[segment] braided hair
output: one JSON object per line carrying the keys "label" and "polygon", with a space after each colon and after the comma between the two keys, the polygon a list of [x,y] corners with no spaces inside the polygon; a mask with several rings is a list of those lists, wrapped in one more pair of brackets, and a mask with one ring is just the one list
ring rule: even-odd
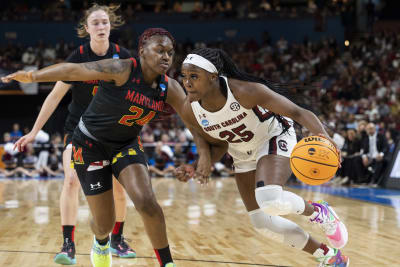
{"label": "braided hair", "polygon": [[[289,83],[285,84],[272,81],[260,78],[240,70],[226,52],[221,49],[205,48],[197,48],[190,53],[199,55],[205,58],[214,64],[217,69],[219,74],[227,77],[250,82],[260,83],[267,86],[268,88],[281,95],[287,98],[298,105],[307,108],[306,102],[304,96],[298,92],[307,88],[307,87],[295,83],[291,84]],[[282,126],[286,133],[290,127],[285,119],[280,115],[274,113],[274,116]],[[222,87],[220,87],[222,93],[225,95],[226,93]],[[297,92],[297,94],[293,93],[292,89]]]}
{"label": "braided hair", "polygon": [[166,30],[163,28],[148,28],[140,35],[139,40],[138,47],[139,49],[144,46],[144,45],[148,39],[155,35],[166,36],[171,40],[174,48],[175,48],[176,44],[175,40],[170,32]]}

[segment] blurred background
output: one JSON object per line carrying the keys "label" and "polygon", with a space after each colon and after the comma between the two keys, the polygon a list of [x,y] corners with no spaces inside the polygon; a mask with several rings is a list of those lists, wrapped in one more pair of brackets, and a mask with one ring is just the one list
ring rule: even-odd
{"label": "blurred background", "polygon": [[[130,1],[119,1],[126,24],[111,34],[110,40],[129,49],[132,55],[136,55],[138,36],[148,27],[162,27],[170,31],[177,41],[176,56],[168,75],[180,81],[180,65],[186,54],[194,48],[205,46],[223,48],[243,70],[258,76],[281,82],[298,82],[317,86],[305,92],[313,109],[324,123],[335,141],[343,151],[343,166],[330,184],[334,185],[400,188],[400,155],[398,158],[400,123],[400,14],[400,1],[368,0],[326,0],[184,1],[166,0]],[[22,69],[30,70],[40,68],[64,61],[72,50],[87,41],[77,37],[76,28],[83,11],[91,5],[91,1],[62,0],[56,1],[40,0],[15,0],[0,2],[0,76]],[[30,130],[44,100],[54,84],[50,83],[34,84],[21,84],[14,82],[8,84],[0,83],[0,175],[23,178],[62,176],[61,156],[63,128],[71,96],[67,95],[46,125],[34,144],[19,154],[12,150],[13,143]],[[197,156],[191,135],[175,114],[145,126],[142,132],[142,137],[153,175],[157,177],[172,176],[172,172],[179,164],[192,162]],[[383,145],[383,156],[368,162],[363,159],[370,143],[368,138],[377,132]],[[215,165],[213,175],[218,178],[232,176],[231,159],[227,154],[223,160]],[[112,1],[96,1],[102,4],[108,4]]]}

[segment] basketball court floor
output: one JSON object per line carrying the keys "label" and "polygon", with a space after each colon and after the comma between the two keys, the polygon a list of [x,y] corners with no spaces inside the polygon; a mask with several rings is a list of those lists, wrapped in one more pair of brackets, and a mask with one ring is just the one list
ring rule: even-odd
{"label": "basketball court floor", "polygon": [[[258,235],[252,228],[244,206],[237,191],[234,179],[230,178],[212,179],[206,188],[192,181],[188,183],[181,183],[174,179],[153,179],[153,186],[159,202],[163,208],[166,218],[171,249],[178,267],[197,267],[210,266],[214,267],[287,266],[318,266],[312,257],[305,253],[282,245]],[[59,198],[63,179],[15,179],[0,179],[0,266],[15,267],[36,267],[61,266],[53,262],[54,255],[59,251],[62,244],[59,205]],[[326,200],[331,204],[349,229],[349,242],[343,251],[351,258],[351,266],[400,266],[400,191],[369,188],[362,188],[294,186],[289,189],[309,200]],[[137,250],[138,259],[125,259],[113,258],[113,266],[158,266],[158,264],[140,218],[134,207],[130,203],[124,231],[124,236],[132,241],[128,242]],[[88,224],[89,210],[85,200],[81,193],[77,227],[75,234],[77,250],[77,266],[90,266],[89,254],[93,237]],[[316,226],[309,224],[304,216],[288,216],[320,240],[325,240],[321,230]]]}

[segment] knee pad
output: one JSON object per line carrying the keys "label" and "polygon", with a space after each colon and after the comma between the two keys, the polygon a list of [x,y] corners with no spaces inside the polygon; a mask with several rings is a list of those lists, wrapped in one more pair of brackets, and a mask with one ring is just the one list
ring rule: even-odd
{"label": "knee pad", "polygon": [[293,222],[284,218],[277,216],[272,216],[265,214],[262,210],[258,209],[249,212],[250,219],[252,223],[256,230],[264,236],[275,241],[289,245],[289,246],[297,248],[301,250],[305,247],[309,239],[309,234]]}
{"label": "knee pad", "polygon": [[269,215],[274,216],[278,216],[290,214],[294,213],[298,214],[302,214],[305,208],[305,204],[303,199],[297,195],[291,192],[283,190],[281,186],[277,185],[269,185],[265,186],[256,188],[255,193],[255,197],[257,202],[259,206],[263,211]]}

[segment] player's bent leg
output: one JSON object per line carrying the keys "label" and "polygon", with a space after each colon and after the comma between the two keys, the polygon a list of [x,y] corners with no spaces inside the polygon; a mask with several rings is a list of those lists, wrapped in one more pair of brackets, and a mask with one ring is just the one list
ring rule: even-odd
{"label": "player's bent leg", "polygon": [[[321,266],[335,266],[335,265],[324,264],[336,259],[344,264],[348,264],[348,258],[344,256],[336,250],[318,242],[296,224],[286,219],[276,216],[271,216],[260,210],[254,192],[255,184],[255,171],[252,171],[244,173],[236,173],[235,176],[238,189],[246,208],[249,213],[250,219],[256,231],[270,239],[279,241],[302,250],[314,256]],[[336,265],[336,267],[343,267],[347,265]]]}
{"label": "player's bent leg", "polygon": [[163,212],[160,206],[157,202],[151,185],[151,182],[147,168],[144,164],[130,164],[122,169],[118,177],[118,179],[124,187],[133,202],[143,221],[145,228],[161,266],[168,266],[172,264],[172,258],[170,251],[167,237],[165,221]]}
{"label": "player's bent leg", "polygon": [[306,216],[310,216],[311,221],[321,226],[326,236],[329,243],[335,248],[341,248],[345,246],[348,240],[348,233],[346,228],[337,215],[333,210],[326,202],[312,203],[305,202],[303,198],[289,191],[284,190],[282,187],[288,179],[291,173],[289,162],[289,158],[277,155],[265,155],[257,162],[256,181],[257,179],[255,194],[257,202],[261,209],[269,215],[276,216],[291,214],[301,214]]}
{"label": "player's bent leg", "polygon": [[301,250],[305,247],[307,243],[309,238],[309,234],[292,221],[286,219],[279,216],[272,216],[265,214],[261,209],[257,209],[249,212],[250,219],[255,229],[264,236],[283,243]]}
{"label": "player's bent leg", "polygon": [[333,209],[327,202],[323,201],[311,202],[310,204],[314,206],[316,211],[310,216],[310,222],[319,225],[325,234],[330,245],[335,248],[343,248],[347,244],[348,240],[348,232],[346,227],[344,223],[340,219]]}
{"label": "player's bent leg", "polygon": [[78,201],[78,196],[80,188],[80,183],[75,170],[70,166],[72,149],[67,147],[63,153],[63,160],[64,172],[65,176],[62,190],[60,198],[60,209],[61,221],[63,232],[63,245],[61,249],[60,253],[56,254],[54,261],[59,264],[67,265],[71,265],[76,264],[74,234],[77,217]]}
{"label": "player's bent leg", "polygon": [[90,221],[90,225],[95,235],[91,252],[91,262],[94,267],[108,267],[112,266],[112,261],[110,245],[110,240],[109,235],[114,226],[115,222],[115,213],[114,204],[113,193],[112,189],[108,189],[110,190],[94,195],[86,195],[86,196],[93,219]]}
{"label": "player's bent leg", "polygon": [[[267,214],[273,216],[278,216],[292,214],[302,214],[305,209],[305,203],[303,199],[299,196],[291,192],[283,190],[281,185],[267,185],[265,186],[260,186],[255,189],[255,196],[258,204],[263,211]],[[258,185],[261,183],[259,181]]]}
{"label": "player's bent leg", "polygon": [[113,229],[111,237],[111,250],[112,254],[122,258],[132,258],[136,257],[136,253],[129,245],[123,235],[123,231],[126,214],[126,194],[124,189],[115,177],[113,177],[113,187],[115,207],[116,217],[116,222]]}

